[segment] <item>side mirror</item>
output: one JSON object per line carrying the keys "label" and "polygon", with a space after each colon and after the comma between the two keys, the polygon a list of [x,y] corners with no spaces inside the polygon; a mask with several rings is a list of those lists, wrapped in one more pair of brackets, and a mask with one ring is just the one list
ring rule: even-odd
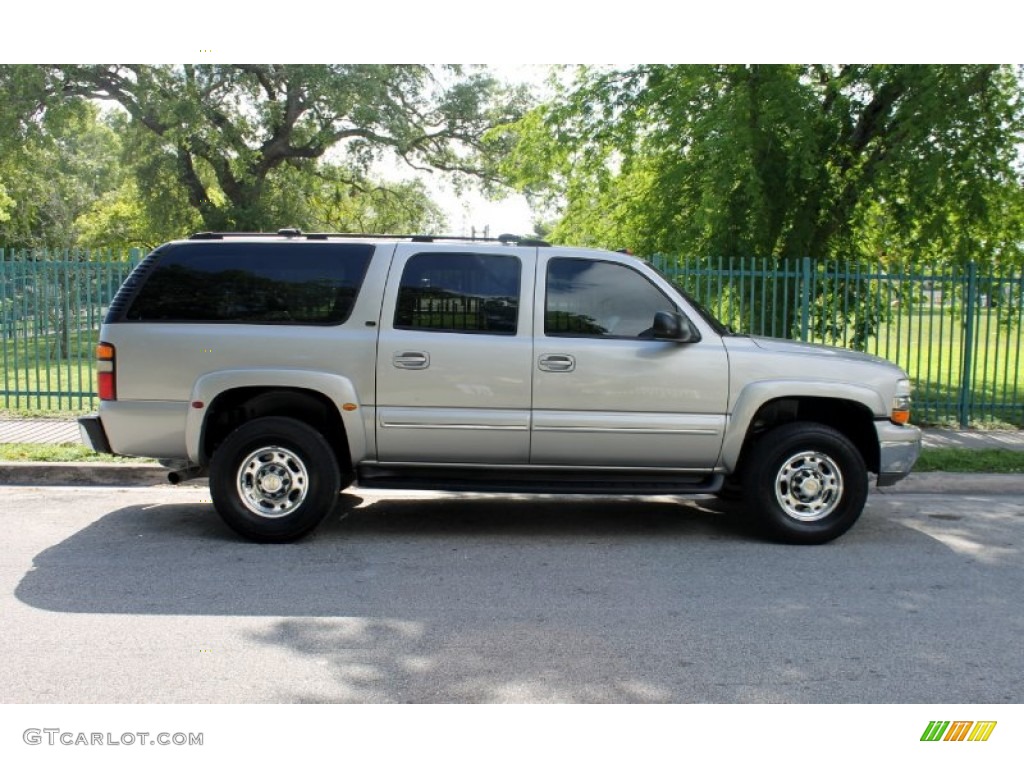
{"label": "side mirror", "polygon": [[655,314],[653,324],[653,338],[658,339],[675,341],[681,343],[692,343],[700,340],[700,335],[687,318],[678,313],[660,311]]}

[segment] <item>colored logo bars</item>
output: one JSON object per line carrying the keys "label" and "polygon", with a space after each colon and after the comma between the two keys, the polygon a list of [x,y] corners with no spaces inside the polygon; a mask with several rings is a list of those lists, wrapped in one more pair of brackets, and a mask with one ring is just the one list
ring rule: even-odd
{"label": "colored logo bars", "polygon": [[920,740],[925,741],[987,741],[995,728],[997,721],[930,721]]}

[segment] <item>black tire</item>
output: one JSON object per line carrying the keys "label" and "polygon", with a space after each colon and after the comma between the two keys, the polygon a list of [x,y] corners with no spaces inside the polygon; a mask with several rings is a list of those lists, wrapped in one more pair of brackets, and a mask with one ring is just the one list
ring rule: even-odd
{"label": "black tire", "polygon": [[763,435],[754,447],[746,464],[744,484],[751,511],[766,534],[777,540],[789,543],[818,544],[830,541],[845,533],[859,518],[867,500],[868,476],[863,457],[850,440],[833,428],[813,422],[795,422],[780,426]]}
{"label": "black tire", "polygon": [[744,486],[735,477],[730,475],[725,480],[721,489],[714,494],[718,498],[724,501],[731,502],[742,502],[746,497]]}
{"label": "black tire", "polygon": [[255,419],[232,432],[214,452],[210,466],[210,490],[215,509],[230,528],[242,536],[260,543],[277,543],[295,540],[311,532],[332,509],[339,498],[341,477],[336,457],[324,437],[312,427],[294,419],[274,416]]}

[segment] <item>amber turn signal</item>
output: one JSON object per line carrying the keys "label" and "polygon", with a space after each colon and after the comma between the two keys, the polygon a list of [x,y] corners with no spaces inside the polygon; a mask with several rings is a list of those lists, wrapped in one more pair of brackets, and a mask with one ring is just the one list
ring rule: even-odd
{"label": "amber turn signal", "polygon": [[900,410],[902,411],[893,410],[890,417],[891,421],[897,424],[903,425],[908,423],[910,419],[910,410]]}
{"label": "amber turn signal", "polygon": [[[908,423],[910,419],[911,395],[907,392],[898,392],[893,400],[890,419],[894,424],[904,425]],[[909,390],[909,382],[905,386]]]}

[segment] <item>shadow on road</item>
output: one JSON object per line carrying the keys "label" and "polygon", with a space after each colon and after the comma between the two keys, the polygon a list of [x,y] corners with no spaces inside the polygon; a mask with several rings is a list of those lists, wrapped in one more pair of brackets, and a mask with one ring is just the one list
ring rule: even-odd
{"label": "shadow on road", "polygon": [[[998,700],[1012,701],[1019,691],[1021,663],[1009,649],[1024,626],[1012,619],[1020,595],[988,590],[985,567],[887,514],[869,514],[849,534],[825,547],[793,547],[762,543],[715,504],[653,500],[452,497],[377,501],[333,516],[312,537],[290,545],[262,546],[239,540],[224,527],[207,503],[123,507],[37,555],[15,591],[22,603],[45,611],[268,618],[242,630],[245,640],[324,666],[322,680],[275,678],[277,701],[859,702],[970,701],[992,696],[994,679],[1006,681]],[[949,626],[970,628],[951,644]]]}
{"label": "shadow on road", "polygon": [[685,548],[688,542],[723,542],[740,547],[761,544],[739,521],[708,504],[704,508],[692,502],[605,499],[467,498],[454,494],[441,499],[383,500],[356,508],[340,509],[308,538],[286,545],[261,545],[242,540],[225,527],[209,504],[132,505],[112,512],[34,558],[34,567],[19,584],[15,595],[28,605],[50,611],[246,615],[392,615],[403,596],[435,579],[453,589],[494,591],[499,568],[509,568],[518,575],[537,573],[574,560],[582,568],[625,569],[624,576],[651,555],[649,548]]}

